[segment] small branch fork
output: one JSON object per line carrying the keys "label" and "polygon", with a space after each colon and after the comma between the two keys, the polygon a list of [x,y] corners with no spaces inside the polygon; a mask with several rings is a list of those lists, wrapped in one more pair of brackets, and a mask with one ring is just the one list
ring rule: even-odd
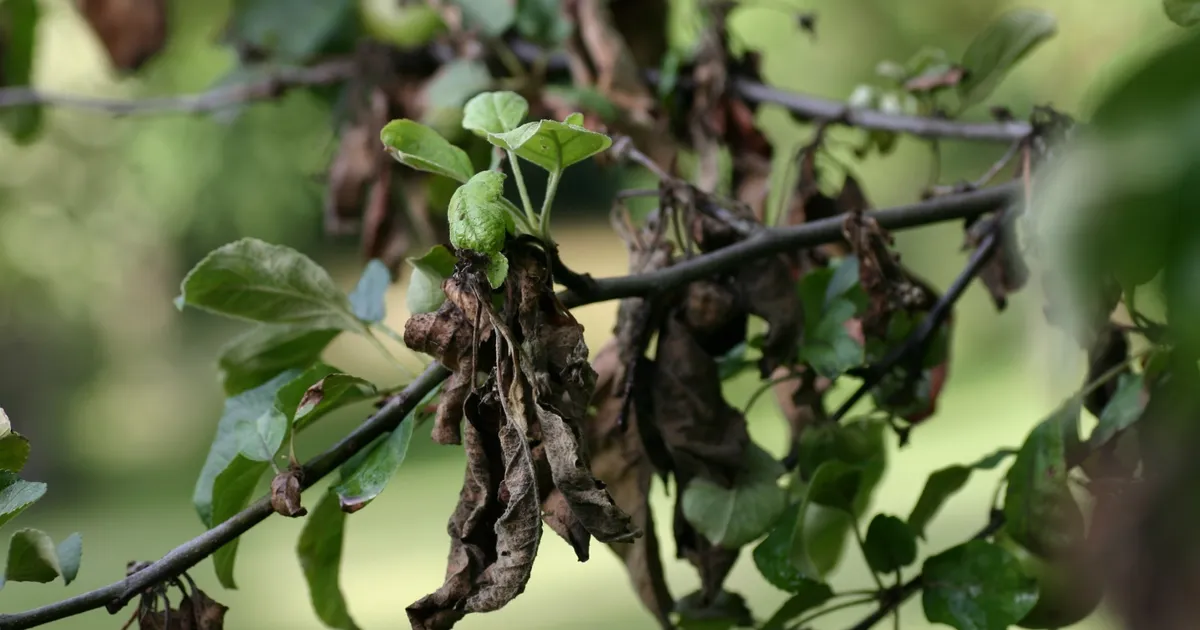
{"label": "small branch fork", "polygon": [[[586,296],[569,290],[559,294],[563,303],[571,307],[628,297],[644,296],[669,289],[776,253],[835,242],[842,240],[840,217],[790,227],[765,229],[736,244],[651,273],[596,280]],[[113,584],[52,604],[21,613],[0,615],[0,630],[19,630],[38,626],[103,607],[113,614],[148,588],[176,577],[273,514],[266,496],[224,522],[181,545],[147,567]],[[336,469],[382,434],[394,430],[422,398],[449,376],[449,371],[435,362],[376,413],[334,446],[303,465],[302,487],[306,489]],[[937,198],[914,204],[871,212],[871,216],[885,229],[912,228],[944,221],[968,218],[1003,208],[1021,198],[1020,182],[982,190]],[[943,299],[956,299],[977,270],[956,282]],[[981,264],[989,248],[986,241],[973,258],[969,270]]]}

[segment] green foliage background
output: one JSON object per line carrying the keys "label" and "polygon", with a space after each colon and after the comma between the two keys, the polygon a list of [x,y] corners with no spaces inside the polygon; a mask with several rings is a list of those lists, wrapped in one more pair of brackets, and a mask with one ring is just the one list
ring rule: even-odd
{"label": "green foliage background", "polygon": [[[85,562],[72,591],[103,585],[120,576],[127,561],[153,559],[200,531],[189,497],[223,400],[214,367],[217,349],[236,329],[197,312],[178,313],[171,304],[183,273],[209,249],[244,235],[297,247],[330,269],[348,289],[362,267],[354,244],[321,237],[321,177],[335,147],[327,104],[309,95],[295,94],[215,120],[172,116],[118,119],[92,112],[49,110],[45,137],[25,148],[0,137],[0,405],[35,446],[26,476],[50,482],[49,496],[22,516],[22,527],[38,527],[61,539],[74,530],[83,533]],[[1031,6],[1048,10],[1059,19],[1059,33],[1010,76],[991,100],[1023,113],[1043,102],[1086,119],[1089,101],[1121,64],[1179,32],[1152,0],[1031,0],[1024,2],[937,0],[814,0],[803,7],[819,14],[816,42],[768,8],[746,8],[735,14],[734,29],[750,47],[764,50],[764,78],[779,87],[844,99],[884,59],[904,60],[926,44],[958,54],[987,21],[1008,7]],[[949,464],[973,461],[1001,446],[1018,446],[1028,430],[1078,384],[1081,369],[1070,341],[1043,322],[1038,286],[1014,296],[1008,312],[996,316],[981,288],[975,286],[958,306],[950,383],[933,420],[914,434],[913,444],[895,456],[875,500],[878,511],[907,514],[929,472]],[[367,628],[394,627],[403,618],[402,607],[438,584],[447,549],[444,526],[461,482],[461,449],[435,447],[418,433],[404,469],[386,494],[349,520],[342,581],[354,616]],[[35,81],[41,87],[67,92],[135,97],[201,91],[226,78],[234,54],[216,44],[229,2],[173,2],[169,47],[134,80],[112,77],[90,32],[65,0],[45,3]],[[526,594],[497,614],[467,618],[460,627],[588,628],[651,627],[615,558],[599,546],[588,564],[578,564],[565,545],[545,545]],[[222,592],[207,561],[192,572],[202,587],[231,607],[232,628],[318,628],[293,551],[301,522],[275,518],[246,535],[237,569],[239,592]],[[598,275],[624,274],[624,249],[605,221],[609,180],[589,181],[581,168],[561,186],[555,232],[568,265]],[[926,183],[929,150],[917,140],[901,139],[896,155],[864,164],[865,187],[878,207],[910,201]],[[959,226],[945,225],[899,236],[906,262],[940,287],[961,267]],[[929,540],[954,545],[980,526],[999,470],[979,472],[928,529]],[[327,359],[375,381],[393,382],[399,375],[361,340],[342,338]],[[949,143],[944,150],[943,181],[971,177],[998,157],[1003,148]],[[753,610],[771,611],[786,597],[758,578],[747,551],[728,584],[747,595]],[[62,598],[60,589],[11,583],[0,594],[0,612],[15,611]],[[805,141],[809,132],[776,107],[764,107],[759,116],[778,147]],[[768,395],[750,413],[751,431],[761,444],[782,445],[783,425]],[[302,456],[367,416],[362,405],[313,430],[299,445]],[[615,303],[581,308],[590,346],[598,347],[610,330]],[[55,629],[118,627],[122,622],[96,612],[54,624]],[[868,584],[867,566],[852,551],[834,583]],[[667,573],[677,597],[693,589],[695,578],[682,564],[671,563]],[[399,329],[406,317],[402,287],[389,294],[389,324]],[[916,599],[903,608],[903,627],[927,627]],[[754,387],[748,377],[731,384],[730,402],[743,404]],[[850,616],[833,615],[821,627],[841,627]],[[833,137],[856,142],[857,131],[837,130]],[[1081,628],[1107,628],[1102,615]],[[675,31],[687,32],[687,12],[682,12]]]}

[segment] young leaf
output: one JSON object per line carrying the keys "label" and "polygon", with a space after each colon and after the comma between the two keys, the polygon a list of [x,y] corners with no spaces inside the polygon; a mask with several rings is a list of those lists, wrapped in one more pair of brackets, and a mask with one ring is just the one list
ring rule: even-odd
{"label": "young leaf", "polygon": [[490,284],[492,288],[499,288],[503,283],[507,277],[509,266],[509,262],[506,256],[500,252],[496,252],[490,256],[488,267],[486,273]]}
{"label": "young leaf", "polygon": [[58,545],[56,552],[60,572],[67,586],[76,578],[80,567],[82,552],[82,536],[78,533],[73,533]]}
{"label": "young leaf", "polygon": [[1163,0],[1163,7],[1167,17],[1179,26],[1189,27],[1200,23],[1200,0]]}
{"label": "young leaf", "polygon": [[788,507],[768,536],[754,548],[752,556],[758,570],[769,583],[778,588],[788,592],[798,593],[821,577],[802,548],[797,550],[796,542],[797,532],[803,533],[797,528],[805,513],[806,504],[802,501]]}
{"label": "young leaf", "polygon": [[255,327],[228,343],[222,351],[218,362],[220,378],[227,396],[233,396],[261,385],[285,370],[302,369],[318,360],[323,351],[341,331],[328,329],[313,329],[305,325],[286,325],[264,324]]}
{"label": "young leaf", "polygon": [[354,291],[350,293],[349,298],[353,312],[360,320],[370,323],[376,323],[382,321],[386,315],[386,292],[392,280],[391,274],[386,265],[377,259],[372,259],[366,266]]}
{"label": "young leaf", "polygon": [[[214,525],[219,524],[238,513],[248,505],[259,480],[270,467],[266,462],[255,462],[238,455],[215,478],[212,489],[211,519]],[[239,539],[235,539],[217,550],[213,555],[213,563],[219,582],[227,589],[237,589],[233,574]]]}
{"label": "young leaf", "polygon": [[965,485],[969,478],[972,470],[991,470],[1009,456],[1017,452],[1011,449],[1001,449],[969,466],[953,465],[931,473],[917,502],[914,506],[907,520],[908,526],[919,536],[924,538],[927,526],[948,499]]}
{"label": "young leaf", "polygon": [[520,157],[533,163],[550,172],[559,171],[608,149],[613,144],[609,137],[577,125],[549,120],[528,123],[507,133],[488,134],[489,142],[504,149],[513,151]]}
{"label": "young leaf", "polygon": [[[40,14],[38,0],[7,0],[0,3],[0,87],[19,87],[31,85],[33,64]],[[36,137],[42,126],[43,114],[41,105],[33,104],[4,109],[0,114],[0,124],[18,144],[28,143]]]}
{"label": "young leaf", "polygon": [[334,488],[341,510],[347,513],[353,513],[365,507],[381,493],[403,463],[412,437],[414,422],[410,415],[386,439],[376,444],[362,463],[347,474],[343,471],[343,481]]}
{"label": "young leaf", "polygon": [[499,1],[493,0],[455,0],[455,4],[461,7],[468,28],[479,30],[483,34],[490,37],[498,37],[504,34],[513,24],[516,17],[516,11],[515,2],[510,0]]}
{"label": "young leaf", "polygon": [[816,504],[834,508],[852,514],[855,508],[854,504],[862,481],[862,470],[858,467],[839,460],[830,460],[819,466],[815,472],[809,486],[807,496],[808,500]]}
{"label": "young leaf", "polygon": [[1032,609],[1038,598],[1037,582],[1023,573],[1019,561],[1000,546],[981,540],[975,540],[952,548],[925,561],[922,574],[923,590],[923,605],[926,618],[933,623],[942,623],[961,630],[1002,630],[1016,624]]}
{"label": "young leaf", "polygon": [[361,378],[342,373],[332,373],[325,376],[306,390],[294,410],[293,423],[294,429],[298,431],[309,426],[325,415],[344,406],[376,397],[379,391],[373,384]]}
{"label": "young leaf", "polygon": [[1012,68],[1035,47],[1055,34],[1057,27],[1053,16],[1045,12],[1032,9],[1017,9],[1002,15],[975,38],[964,53],[961,64],[967,73],[957,87],[961,103],[964,108],[986,99]]}
{"label": "young leaf", "polygon": [[448,249],[441,245],[433,246],[424,256],[406,259],[413,268],[406,294],[406,304],[411,314],[427,313],[436,311],[446,299],[442,287],[443,282],[452,275],[457,259]]}
{"label": "young leaf", "polygon": [[347,298],[339,289],[326,271],[306,256],[288,247],[269,244],[255,238],[246,238],[223,246],[210,253],[187,274],[181,285],[181,293],[176,302],[180,308],[187,305],[226,316],[265,323],[302,325],[315,329],[335,329],[359,332],[364,326],[353,313]]}
{"label": "young leaf", "polygon": [[58,577],[60,573],[58,556],[53,541],[49,535],[37,529],[23,529],[14,533],[10,542],[4,576],[6,582],[25,582],[48,583]]}
{"label": "young leaf", "polygon": [[0,526],[2,526],[39,499],[45,494],[47,487],[45,483],[37,482],[29,482],[19,479],[16,474],[8,472],[0,472]]}
{"label": "young leaf", "polygon": [[345,514],[339,509],[336,497],[332,492],[326,492],[317,506],[307,517],[297,545],[297,554],[307,582],[314,610],[323,623],[329,627],[344,630],[357,630],[357,626],[350,616],[339,584],[340,576],[340,564],[344,539]]}
{"label": "young leaf", "polygon": [[528,113],[528,103],[526,99],[515,92],[507,91],[481,93],[470,99],[465,106],[462,127],[484,138],[490,133],[504,133],[517,128]]}
{"label": "young leaf", "polygon": [[417,170],[428,172],[444,176],[459,182],[467,182],[475,171],[467,154],[460,148],[453,145],[434,130],[417,122],[406,119],[390,121],[380,132],[381,141],[390,155],[399,162]]}
{"label": "young leaf", "polygon": [[0,408],[0,471],[7,471],[15,473],[20,472],[27,460],[30,452],[30,445],[28,439],[11,430],[11,424],[9,419],[2,408]]}
{"label": "young leaf", "polygon": [[1119,432],[1131,426],[1140,418],[1143,408],[1141,396],[1144,386],[1144,379],[1142,375],[1124,374],[1119,379],[1117,389],[1101,413],[1097,425],[1093,430],[1088,441],[1089,448],[1094,450],[1102,446],[1110,440]]}
{"label": "young leaf", "polygon": [[457,189],[451,198],[448,213],[451,245],[459,249],[469,249],[489,256],[500,251],[504,246],[506,234],[513,230],[513,220],[502,202],[504,174],[493,171],[483,171],[471,177],[469,181]]}
{"label": "young leaf", "polygon": [[833,597],[833,592],[827,584],[811,580],[804,580],[798,584],[796,589],[792,591],[796,594],[784,602],[771,618],[762,625],[760,630],[784,630],[789,622],[797,618],[804,613],[825,603]]}
{"label": "young leaf", "polygon": [[1066,442],[1064,436],[1078,421],[1080,406],[1078,399],[1073,398],[1033,429],[1018,453],[1015,461],[1008,473],[1004,507],[1007,531],[1018,543],[1036,553],[1047,554],[1069,547],[1082,535],[1082,524],[1079,510],[1067,487]]}
{"label": "young leaf", "polygon": [[726,488],[702,478],[692,481],[683,493],[683,514],[696,529],[713,543],[731,549],[735,549],[751,542],[769,530],[785,510],[787,501],[786,492],[777,484],[777,480],[784,472],[781,465],[766,451],[752,443],[746,452],[745,467],[735,480],[733,488]]}
{"label": "young leaf", "polygon": [[916,537],[912,529],[902,520],[894,516],[879,514],[871,520],[864,542],[864,552],[868,563],[872,570],[881,574],[889,574],[915,562],[917,552]]}

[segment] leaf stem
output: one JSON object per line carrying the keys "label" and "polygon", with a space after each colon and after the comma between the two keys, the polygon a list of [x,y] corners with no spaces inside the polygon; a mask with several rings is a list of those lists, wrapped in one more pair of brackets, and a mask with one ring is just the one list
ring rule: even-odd
{"label": "leaf stem", "polygon": [[519,229],[525,233],[533,235],[536,234],[535,229],[536,224],[531,224],[526,214],[505,198],[501,198],[502,203],[513,218]]}
{"label": "leaf stem", "polygon": [[508,150],[507,155],[515,177],[527,220],[531,228],[538,224],[537,217],[534,213],[533,206],[529,196],[519,163],[518,159],[514,151]]}
{"label": "leaf stem", "polygon": [[562,169],[560,168],[550,173],[540,218],[540,233],[544,241],[550,242],[549,225],[549,219],[551,212],[552,205],[562,174]]}

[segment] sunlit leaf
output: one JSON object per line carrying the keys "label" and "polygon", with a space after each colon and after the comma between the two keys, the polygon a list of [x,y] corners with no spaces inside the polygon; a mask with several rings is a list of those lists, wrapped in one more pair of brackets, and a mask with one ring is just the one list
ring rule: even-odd
{"label": "sunlit leaf", "polygon": [[755,444],[751,444],[746,453],[745,467],[734,481],[733,487],[726,488],[701,477],[692,481],[683,493],[683,512],[688,521],[702,534],[715,544],[734,549],[753,541],[768,531],[784,512],[787,500],[786,493],[776,482],[783,473],[782,467],[771,455]]}
{"label": "sunlit leaf", "polygon": [[1001,449],[969,466],[953,465],[931,473],[922,491],[907,520],[908,524],[917,535],[923,538],[928,525],[948,499],[960,490],[967,482],[973,470],[989,470],[993,469],[1016,451],[1011,449]]}
{"label": "sunlit leaf", "polygon": [[894,516],[882,514],[878,514],[871,521],[864,540],[864,553],[871,569],[877,573],[889,574],[915,562],[917,552],[916,535],[906,522]]}
{"label": "sunlit leaf", "polygon": [[580,126],[549,120],[543,120],[526,124],[509,132],[488,134],[489,142],[504,149],[513,151],[520,157],[533,163],[550,172],[558,171],[608,149],[613,144],[609,137]]}
{"label": "sunlit leaf", "polygon": [[392,280],[391,274],[386,265],[377,259],[371,259],[365,268],[355,289],[349,295],[352,310],[357,317],[363,321],[371,323],[381,322],[386,316],[386,292]]}
{"label": "sunlit leaf", "polygon": [[509,91],[481,93],[470,99],[465,106],[462,127],[484,138],[490,133],[503,133],[513,130],[521,124],[528,112],[528,101],[517,93]]}
{"label": "sunlit leaf", "polygon": [[1043,11],[1032,9],[1018,9],[1007,12],[986,27],[972,42],[964,53],[961,64],[967,73],[958,85],[958,93],[964,107],[986,99],[1013,67],[1037,46],[1054,35],[1057,29],[1056,21],[1052,15]]}
{"label": "sunlit leaf", "polygon": [[414,121],[406,119],[390,121],[381,131],[380,137],[383,145],[390,155],[399,162],[417,170],[428,172],[447,177],[460,182],[467,182],[475,171],[468,155],[460,148],[452,144],[431,128]]}
{"label": "sunlit leaf", "polygon": [[1023,573],[1019,561],[1003,548],[983,540],[976,540],[952,548],[925,561],[922,574],[923,590],[922,600],[926,618],[932,623],[942,623],[961,630],[1003,630],[1017,623],[1032,609],[1038,598],[1037,582]]}
{"label": "sunlit leaf", "polygon": [[331,492],[325,492],[316,508],[307,517],[297,545],[297,554],[307,582],[311,601],[318,618],[329,627],[344,630],[358,630],[350,615],[340,585],[340,564],[344,540],[345,515],[339,508],[336,496]]}
{"label": "sunlit leaf", "polygon": [[445,300],[445,294],[442,289],[442,283],[452,275],[457,259],[448,249],[441,245],[433,246],[426,254],[418,258],[408,258],[407,262],[413,267],[406,293],[406,305],[412,314],[435,312]]}

